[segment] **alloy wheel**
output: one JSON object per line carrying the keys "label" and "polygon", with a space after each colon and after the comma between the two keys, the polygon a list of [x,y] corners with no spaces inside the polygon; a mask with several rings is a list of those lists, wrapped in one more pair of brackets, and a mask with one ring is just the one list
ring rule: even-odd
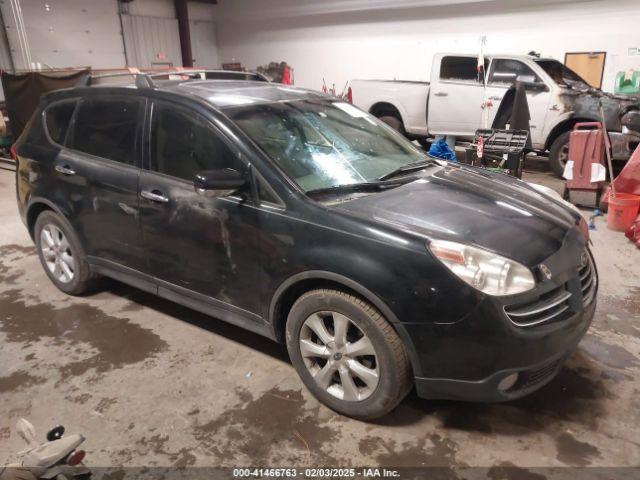
{"label": "alloy wheel", "polygon": [[380,375],[376,352],[372,342],[356,325],[350,318],[337,312],[324,311],[312,314],[304,322],[301,328],[299,340],[300,351],[306,366],[316,384],[333,396],[342,400],[352,402],[365,400],[373,394],[379,382]]}
{"label": "alloy wheel", "polygon": [[562,167],[564,169],[569,158],[569,145],[567,144],[562,147],[562,148],[559,154],[559,163]]}
{"label": "alloy wheel", "polygon": [[68,283],[73,280],[75,273],[75,261],[68,241],[61,229],[52,224],[46,224],[41,231],[40,246],[42,254],[48,269],[57,280],[62,283]]}

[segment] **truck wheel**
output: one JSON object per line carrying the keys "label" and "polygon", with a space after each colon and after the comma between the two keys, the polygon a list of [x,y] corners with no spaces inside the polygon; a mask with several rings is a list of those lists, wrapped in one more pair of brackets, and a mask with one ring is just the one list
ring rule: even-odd
{"label": "truck wheel", "polygon": [[549,165],[554,174],[560,178],[563,178],[564,171],[568,158],[569,146],[570,132],[565,132],[558,137],[552,144],[549,155]]}
{"label": "truck wheel", "polygon": [[396,117],[392,116],[383,116],[378,118],[380,120],[388,125],[395,130],[403,135],[407,135],[403,124],[401,120]]}
{"label": "truck wheel", "polygon": [[344,415],[359,419],[371,419],[383,416],[396,407],[412,387],[411,369],[402,341],[387,320],[371,305],[359,298],[339,290],[319,289],[305,293],[297,300],[289,312],[286,329],[287,346],[292,363],[305,385],[315,397],[330,408]]}

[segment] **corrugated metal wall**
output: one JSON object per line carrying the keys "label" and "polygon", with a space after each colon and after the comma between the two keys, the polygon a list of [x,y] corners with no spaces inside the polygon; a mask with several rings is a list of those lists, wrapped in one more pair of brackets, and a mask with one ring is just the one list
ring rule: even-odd
{"label": "corrugated metal wall", "polygon": [[125,46],[127,66],[145,68],[167,66],[178,66],[182,65],[177,19],[122,14],[122,27]]}
{"label": "corrugated metal wall", "polygon": [[[105,68],[120,67],[124,65],[125,59],[120,26],[117,0],[74,0],[52,1],[18,0],[4,0],[0,4],[15,68],[20,69],[34,68],[34,64],[40,64],[44,67],[61,68],[75,66],[92,66],[96,68]],[[19,34],[23,29],[26,41],[19,39]]]}
{"label": "corrugated metal wall", "polygon": [[[0,70],[13,71],[14,67],[13,61],[11,55],[10,48],[6,32],[6,28],[2,28],[2,30],[0,33]],[[0,27],[4,27],[5,24],[3,19],[1,9],[0,11]]]}

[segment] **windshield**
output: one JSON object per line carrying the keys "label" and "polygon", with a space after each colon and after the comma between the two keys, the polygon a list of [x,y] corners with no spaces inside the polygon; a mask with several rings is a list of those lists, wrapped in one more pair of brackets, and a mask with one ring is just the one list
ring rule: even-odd
{"label": "windshield", "polygon": [[593,88],[588,83],[572,70],[557,60],[536,60],[536,62],[559,86],[574,87],[585,89]]}
{"label": "windshield", "polygon": [[348,103],[324,99],[318,100],[306,100],[234,107],[225,109],[225,113],[292,179],[305,191],[372,182],[408,164],[426,160],[426,155],[374,117],[361,111]]}

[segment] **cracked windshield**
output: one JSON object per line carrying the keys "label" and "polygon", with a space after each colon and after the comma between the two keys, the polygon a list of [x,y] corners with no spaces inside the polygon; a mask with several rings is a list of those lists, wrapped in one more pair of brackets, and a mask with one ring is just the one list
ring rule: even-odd
{"label": "cracked windshield", "polygon": [[355,184],[373,182],[404,165],[424,160],[426,156],[409,142],[393,132],[378,120],[347,103],[315,100],[303,100],[291,102],[235,107],[225,111],[255,143],[291,178],[305,191]]}

